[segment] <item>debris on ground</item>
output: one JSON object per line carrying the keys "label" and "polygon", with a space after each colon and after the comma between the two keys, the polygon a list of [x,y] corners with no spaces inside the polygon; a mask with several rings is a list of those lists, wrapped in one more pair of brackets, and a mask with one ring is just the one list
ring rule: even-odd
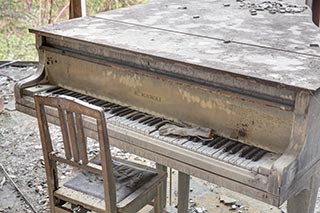
{"label": "debris on ground", "polygon": [[280,14],[287,13],[292,14],[304,12],[308,7],[305,5],[290,4],[288,3],[276,1],[262,1],[259,3],[253,3],[247,0],[235,0],[240,3],[239,4],[240,8],[243,8],[248,9],[252,16],[253,15],[257,15],[259,10],[260,11],[266,11],[270,13],[271,14],[282,13]]}
{"label": "debris on ground", "polygon": [[230,205],[230,206],[236,203],[237,201],[236,200],[225,195],[221,195],[219,199],[220,199],[220,202],[224,203],[226,205]]}

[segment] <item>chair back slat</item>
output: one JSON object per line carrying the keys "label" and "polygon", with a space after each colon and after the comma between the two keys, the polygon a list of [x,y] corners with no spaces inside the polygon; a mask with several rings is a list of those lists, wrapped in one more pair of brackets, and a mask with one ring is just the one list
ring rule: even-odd
{"label": "chair back slat", "polygon": [[87,148],[86,143],[87,145],[86,138],[84,132],[83,122],[81,114],[77,113],[75,113],[76,127],[77,136],[77,140],[79,147],[79,152],[81,161],[82,159],[82,164],[86,164],[88,163]]}
{"label": "chair back slat", "polygon": [[65,154],[66,159],[70,160],[72,157],[71,149],[70,147],[69,136],[67,126],[65,113],[62,109],[58,109],[58,111],[60,123],[61,130],[63,138],[63,142],[64,146]]}
{"label": "chair back slat", "polygon": [[67,122],[69,137],[70,144],[72,152],[73,159],[75,162],[79,162],[80,160],[78,144],[77,139],[75,127],[75,124],[73,112],[67,111]]}

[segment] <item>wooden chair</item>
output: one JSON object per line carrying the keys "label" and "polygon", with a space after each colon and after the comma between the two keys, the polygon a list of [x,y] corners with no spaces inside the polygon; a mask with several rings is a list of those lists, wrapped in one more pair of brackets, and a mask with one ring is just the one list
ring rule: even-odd
{"label": "wooden chair", "polygon": [[[132,164],[128,162],[121,162],[113,161],[111,157],[106,125],[106,120],[103,109],[71,97],[63,96],[51,96],[35,95],[35,102],[36,113],[38,121],[46,172],[51,212],[72,212],[65,203],[69,203],[80,206],[86,210],[111,213],[116,212],[136,212],[140,209],[154,200],[154,212],[162,212],[163,200],[161,191],[166,180],[166,173],[149,168],[147,169],[140,165]],[[84,124],[89,119],[96,121],[101,160],[91,162],[88,158],[87,147]],[[62,134],[64,150],[64,154],[58,153],[54,150],[54,145],[50,135],[46,110],[52,110],[57,112],[57,122],[59,119]],[[64,185],[59,185],[57,167],[58,162],[74,167],[84,171]],[[136,188],[127,185],[123,186],[123,171],[127,171],[131,174],[134,174],[127,182],[132,183],[132,178],[133,177],[138,177],[138,181],[143,180]],[[101,182],[82,182],[90,175],[94,177]],[[93,194],[102,189],[102,196]],[[90,186],[94,184],[94,189],[90,191]],[[85,190],[76,188],[78,186],[86,188]]]}

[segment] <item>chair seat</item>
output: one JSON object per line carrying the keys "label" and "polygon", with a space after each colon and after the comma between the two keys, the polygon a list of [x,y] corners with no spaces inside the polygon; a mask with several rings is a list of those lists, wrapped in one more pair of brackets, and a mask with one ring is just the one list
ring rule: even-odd
{"label": "chair seat", "polygon": [[[137,167],[127,163],[121,162],[114,160],[112,163],[116,185],[116,199],[117,203],[122,201],[125,198],[150,181],[154,177],[158,174],[154,171],[141,168]],[[97,198],[104,199],[104,190],[103,185],[102,176],[98,175],[88,172],[82,172],[76,176],[65,183],[63,185],[68,188],[72,189]]]}

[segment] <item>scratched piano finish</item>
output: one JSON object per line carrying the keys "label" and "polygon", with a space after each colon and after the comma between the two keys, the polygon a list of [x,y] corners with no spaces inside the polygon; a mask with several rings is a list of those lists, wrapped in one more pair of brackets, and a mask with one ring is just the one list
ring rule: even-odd
{"label": "scratched piano finish", "polygon": [[[34,114],[32,96],[37,90],[37,84],[49,84],[66,89],[73,94],[79,94],[128,108],[121,108],[109,117],[109,132],[114,144],[133,152],[188,174],[196,176],[278,206],[288,199],[297,195],[310,184],[320,165],[319,127],[320,101],[319,89],[320,85],[320,40],[319,29],[311,22],[311,13],[309,9],[299,14],[271,14],[267,12],[260,12],[255,16],[250,15],[249,10],[239,8],[239,2],[233,0],[213,1],[152,0],[148,3],[92,16],[35,28],[30,31],[36,34],[40,63],[38,72],[33,76],[18,83],[15,90],[18,109],[29,114]],[[215,130],[217,137],[207,141],[196,138],[184,138],[166,137],[158,135],[156,126],[160,118],[174,122],[182,121]],[[94,129],[88,132],[94,137]],[[230,3],[230,7],[223,7],[226,3]]]}

